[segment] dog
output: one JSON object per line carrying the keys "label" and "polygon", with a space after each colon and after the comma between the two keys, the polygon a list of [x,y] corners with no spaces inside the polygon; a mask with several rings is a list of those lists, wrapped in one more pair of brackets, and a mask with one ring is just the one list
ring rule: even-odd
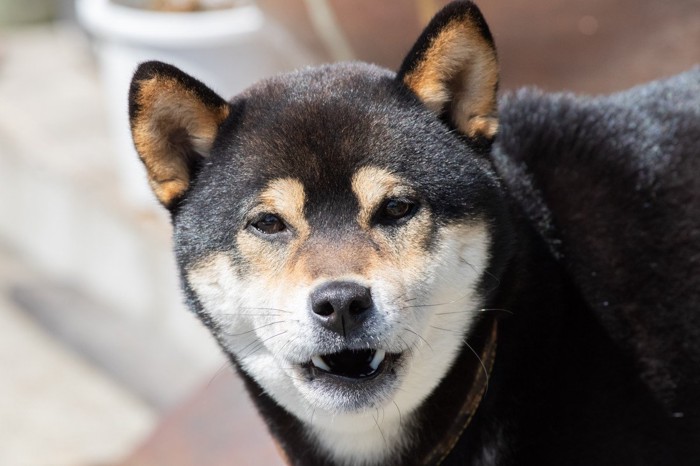
{"label": "dog", "polygon": [[155,195],[171,214],[176,254],[188,305],[209,329],[244,380],[252,398],[290,465],[700,465],[700,192],[700,69],[609,96],[589,98],[524,90],[497,99],[498,67],[494,43],[484,18],[472,2],[454,2],[436,14],[396,72],[361,63],[333,64],[265,79],[228,102],[172,65],[144,62],[135,73],[129,93],[129,115],[134,142]]}

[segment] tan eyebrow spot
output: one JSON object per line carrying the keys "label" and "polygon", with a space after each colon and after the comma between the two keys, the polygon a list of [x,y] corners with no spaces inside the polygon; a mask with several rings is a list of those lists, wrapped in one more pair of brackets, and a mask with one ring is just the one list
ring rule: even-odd
{"label": "tan eyebrow spot", "polygon": [[299,180],[292,178],[279,178],[271,181],[261,193],[259,197],[262,209],[281,215],[300,236],[305,237],[309,231],[309,226],[304,215],[305,193],[304,186]]}
{"label": "tan eyebrow spot", "polygon": [[376,167],[367,166],[369,167],[363,167],[353,176],[351,184],[352,189],[360,204],[360,211],[358,215],[358,222],[362,228],[369,228],[371,217],[377,206],[381,202],[399,186],[400,182],[398,178],[387,170]]}

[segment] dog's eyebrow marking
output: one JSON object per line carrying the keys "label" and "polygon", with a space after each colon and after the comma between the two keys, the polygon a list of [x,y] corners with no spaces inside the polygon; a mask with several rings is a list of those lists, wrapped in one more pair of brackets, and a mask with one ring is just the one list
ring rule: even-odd
{"label": "dog's eyebrow marking", "polygon": [[381,202],[400,185],[399,179],[387,170],[377,167],[367,166],[359,169],[352,179],[351,183],[352,189],[359,202],[360,207],[360,211],[358,215],[358,222],[362,228],[367,228],[370,226],[371,217],[377,206]]}
{"label": "dog's eyebrow marking", "polygon": [[304,215],[305,195],[304,185],[298,180],[294,178],[278,178],[270,181],[265,189],[260,193],[259,198],[261,207],[269,212],[281,215],[301,236],[305,236],[309,230],[309,225]]}

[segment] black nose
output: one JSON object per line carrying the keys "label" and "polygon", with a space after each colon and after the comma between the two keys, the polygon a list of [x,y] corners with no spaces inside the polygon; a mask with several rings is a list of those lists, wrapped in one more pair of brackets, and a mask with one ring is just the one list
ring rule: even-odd
{"label": "black nose", "polygon": [[338,282],[325,283],[312,292],[310,298],[312,311],[314,315],[323,326],[345,337],[349,335],[353,329],[357,327],[365,320],[373,306],[370,289],[354,282]]}

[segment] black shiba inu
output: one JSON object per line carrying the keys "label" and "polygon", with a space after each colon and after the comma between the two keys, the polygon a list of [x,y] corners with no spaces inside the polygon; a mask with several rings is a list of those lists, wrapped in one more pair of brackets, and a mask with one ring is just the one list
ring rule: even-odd
{"label": "black shiba inu", "polygon": [[458,1],[437,14],[396,73],[361,63],[326,66],[270,78],[227,102],[199,82],[171,66],[153,61],[139,66],[130,90],[130,118],[134,140],[155,194],[172,215],[177,256],[189,305],[209,328],[245,380],[250,394],[291,464],[392,465],[691,465],[700,464],[700,79],[700,69],[611,96],[588,99],[523,91],[497,101],[498,68],[492,37],[477,7]]}

